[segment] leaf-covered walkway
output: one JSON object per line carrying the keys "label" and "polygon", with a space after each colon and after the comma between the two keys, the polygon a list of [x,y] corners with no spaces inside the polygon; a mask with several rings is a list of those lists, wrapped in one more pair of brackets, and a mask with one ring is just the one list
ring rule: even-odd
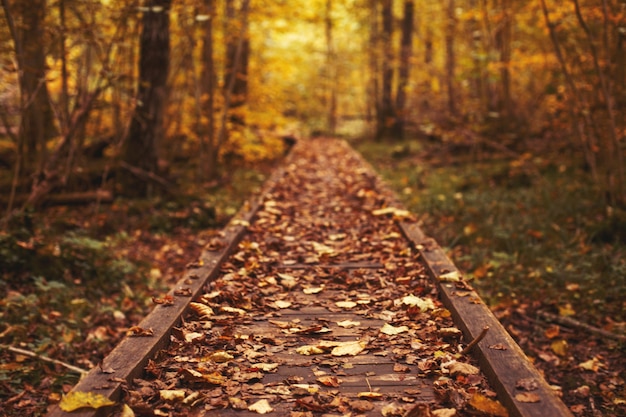
{"label": "leaf-covered walkway", "polygon": [[[271,179],[259,205],[246,208],[224,233],[209,243],[200,261],[192,265],[169,295],[153,299],[158,306],[146,320],[130,330],[128,339],[75,388],[75,392],[90,392],[112,398],[118,406],[101,411],[115,415],[132,410],[133,415],[182,416],[247,416],[261,414],[284,416],[350,415],[389,416],[544,415],[542,411],[551,410],[552,415],[570,415],[561,403],[545,393],[546,385],[536,373],[527,378],[525,359],[520,357],[492,366],[488,355],[516,355],[520,349],[491,322],[479,336],[471,326],[483,323],[464,324],[458,317],[476,314],[462,308],[483,304],[436,246],[426,248],[416,240],[424,239],[409,213],[403,210],[363,160],[342,141],[319,139],[297,145],[284,167]],[[68,396],[62,404],[65,409],[81,403],[81,397]],[[496,339],[479,341],[489,332]],[[503,376],[499,370],[509,366],[510,372]],[[60,409],[51,414],[65,415]]]}

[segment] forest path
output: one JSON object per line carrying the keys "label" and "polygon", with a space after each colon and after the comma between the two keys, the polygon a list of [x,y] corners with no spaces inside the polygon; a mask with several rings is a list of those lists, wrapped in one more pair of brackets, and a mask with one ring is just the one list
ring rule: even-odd
{"label": "forest path", "polygon": [[[139,325],[129,330],[129,337],[105,359],[100,369],[94,370],[73,390],[100,393],[131,408],[136,415],[179,416],[247,416],[263,414],[282,416],[344,415],[389,416],[466,416],[473,415],[570,416],[568,412],[479,298],[435,242],[427,238],[367,164],[344,142],[328,138],[299,142],[284,165],[268,183],[260,201],[245,209],[220,236],[208,244],[199,262],[193,264],[169,295],[153,301],[160,305]],[[58,416],[67,414],[58,409],[49,415]]]}

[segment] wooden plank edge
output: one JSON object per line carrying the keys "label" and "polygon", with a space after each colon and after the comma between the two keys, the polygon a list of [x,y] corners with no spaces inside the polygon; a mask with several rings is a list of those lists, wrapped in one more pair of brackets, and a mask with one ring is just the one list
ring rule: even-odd
{"label": "wooden plank edge", "polygon": [[[443,303],[451,312],[454,321],[461,329],[468,343],[479,337],[485,327],[490,327],[483,339],[473,349],[472,353],[477,355],[482,370],[497,393],[499,399],[513,417],[572,417],[573,415],[533,365],[520,347],[504,328],[480,297],[467,282],[462,279],[462,275],[435,240],[426,236],[419,226],[410,222],[399,222],[399,226],[404,234],[419,252],[429,271],[431,278],[439,288]],[[529,391],[517,388],[521,380],[535,384],[536,389]],[[523,394],[532,394],[539,402],[525,402],[518,399]]]}
{"label": "wooden plank edge", "polygon": [[[172,328],[180,323],[182,315],[188,310],[190,302],[197,298],[205,285],[218,276],[220,266],[235,250],[262,206],[264,198],[273,190],[286,171],[284,167],[288,165],[293,158],[293,148],[280,165],[265,183],[260,193],[250,201],[246,201],[237,213],[222,231],[218,242],[211,242],[202,252],[198,261],[190,264],[182,277],[167,294],[174,299],[174,305],[168,306],[158,305],[136,326],[142,329],[151,329],[152,337],[126,337],[104,358],[102,365],[91,369],[69,392],[90,392],[101,395],[116,403],[120,401],[125,384],[142,375],[144,369],[148,362],[157,352],[168,344]],[[103,407],[96,409],[88,408],[70,412],[63,411],[58,404],[51,407],[45,417],[102,417],[111,415],[114,407]]]}

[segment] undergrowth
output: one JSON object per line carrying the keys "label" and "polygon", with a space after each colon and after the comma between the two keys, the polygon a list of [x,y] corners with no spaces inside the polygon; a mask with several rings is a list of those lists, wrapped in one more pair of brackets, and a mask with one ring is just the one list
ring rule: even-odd
{"label": "undergrowth", "polygon": [[607,210],[587,174],[577,160],[522,155],[517,159],[507,159],[495,154],[478,160],[462,155],[443,155],[436,149],[426,152],[423,144],[409,141],[400,148],[381,143],[359,143],[358,148],[402,197],[409,208],[418,215],[426,233],[434,237],[446,250],[491,306],[502,304],[533,303],[563,315],[570,315],[606,328],[623,327],[626,317],[626,260],[624,244],[626,222],[620,220],[620,214]]}

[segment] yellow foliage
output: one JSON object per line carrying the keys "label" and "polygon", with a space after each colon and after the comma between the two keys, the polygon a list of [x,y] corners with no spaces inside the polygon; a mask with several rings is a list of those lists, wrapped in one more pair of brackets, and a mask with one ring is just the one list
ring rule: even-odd
{"label": "yellow foliage", "polygon": [[83,408],[92,408],[96,409],[117,404],[101,394],[97,394],[90,392],[73,391],[64,396],[59,405],[63,411],[70,412]]}

